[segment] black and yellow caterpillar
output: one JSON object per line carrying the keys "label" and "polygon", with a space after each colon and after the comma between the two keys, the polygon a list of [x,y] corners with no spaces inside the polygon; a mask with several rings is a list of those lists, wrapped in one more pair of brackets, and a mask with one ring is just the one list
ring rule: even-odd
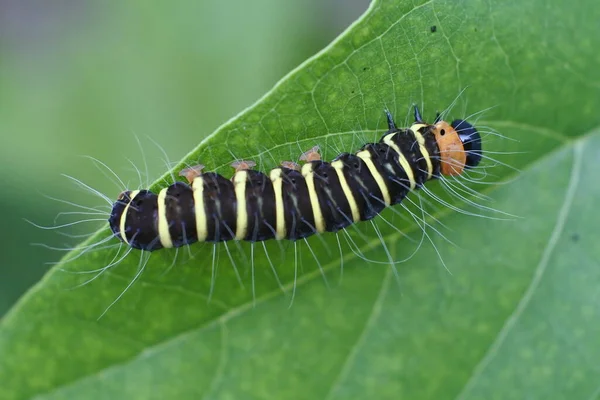
{"label": "black and yellow caterpillar", "polygon": [[365,144],[356,154],[342,153],[331,162],[322,161],[317,148],[311,149],[300,158],[306,162],[303,166],[288,161],[266,174],[251,169],[254,163],[250,161],[239,161],[233,164],[237,171],[230,180],[214,172],[203,172],[201,165],[181,170],[180,175],[186,177],[189,183],[177,182],[163,189],[157,194],[147,190],[135,190],[122,192],[114,204],[108,221],[115,236],[133,248],[151,251],[163,248],[179,247],[196,242],[217,242],[235,239],[254,242],[275,239],[298,240],[317,233],[337,231],[357,222],[372,219],[386,207],[401,202],[411,190],[418,189],[428,180],[445,175],[460,175],[465,169],[477,166],[482,158],[481,138],[475,127],[463,120],[455,120],[450,124],[437,117],[433,124],[424,123],[415,105],[415,123],[408,129],[397,129],[390,113],[386,111],[389,130],[385,132],[379,142]]}

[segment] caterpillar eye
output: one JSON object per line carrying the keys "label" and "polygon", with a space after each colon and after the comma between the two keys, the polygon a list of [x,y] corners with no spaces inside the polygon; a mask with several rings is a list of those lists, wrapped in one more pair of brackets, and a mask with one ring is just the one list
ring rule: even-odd
{"label": "caterpillar eye", "polygon": [[480,163],[482,156],[482,149],[481,138],[477,130],[469,123],[463,120],[458,119],[453,121],[451,125],[455,130],[457,132],[467,154],[466,163],[465,168],[471,168],[475,167]]}

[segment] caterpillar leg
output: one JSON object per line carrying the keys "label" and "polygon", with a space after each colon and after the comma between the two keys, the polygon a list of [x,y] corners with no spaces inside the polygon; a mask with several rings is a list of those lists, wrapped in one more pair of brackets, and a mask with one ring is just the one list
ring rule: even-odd
{"label": "caterpillar leg", "polygon": [[192,166],[181,170],[178,175],[184,177],[185,177],[189,184],[192,184],[195,178],[201,175],[201,171],[206,167],[204,165],[198,164],[199,165]]}
{"label": "caterpillar leg", "polygon": [[320,149],[318,145],[305,152],[300,156],[300,160],[308,162],[317,161],[321,160],[321,158]]}

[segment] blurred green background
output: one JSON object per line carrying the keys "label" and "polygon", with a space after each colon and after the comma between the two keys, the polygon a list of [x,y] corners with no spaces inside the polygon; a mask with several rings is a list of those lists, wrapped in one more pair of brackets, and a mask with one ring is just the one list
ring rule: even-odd
{"label": "blurred green background", "polygon": [[[140,179],[127,158],[143,169],[142,154],[135,137],[139,137],[149,163],[150,179],[156,178],[167,169],[153,140],[163,147],[171,161],[178,160],[221,124],[255,101],[290,70],[323,47],[340,33],[368,7],[369,0],[311,0],[303,1],[255,0],[251,2],[240,0],[217,1],[185,0],[152,3],[139,0],[120,2],[61,0],[42,1],[0,0],[0,132],[2,231],[0,246],[0,316],[48,269],[48,262],[56,261],[65,253],[31,245],[41,243],[51,246],[70,246],[78,241],[28,225],[23,218],[45,225],[53,225],[57,213],[75,208],[47,199],[44,195],[92,206],[102,205],[102,201],[79,189],[60,174],[75,176],[113,198],[121,190],[83,155],[90,155],[108,164],[126,182],[137,188]],[[90,232],[98,225],[86,224],[70,232]]]}

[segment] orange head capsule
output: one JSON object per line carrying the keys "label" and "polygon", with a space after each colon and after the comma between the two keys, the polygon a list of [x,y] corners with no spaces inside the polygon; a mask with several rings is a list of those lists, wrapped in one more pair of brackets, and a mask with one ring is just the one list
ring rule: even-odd
{"label": "orange head capsule", "polygon": [[440,167],[442,175],[448,175],[453,176],[462,174],[466,164],[466,152],[458,134],[451,125],[444,121],[439,121],[434,125],[432,130],[438,145],[440,152]]}
{"label": "orange head capsule", "polygon": [[[440,119],[439,113],[435,122],[430,128],[435,137],[440,153],[440,170],[443,175],[455,176],[463,173],[464,169],[472,168],[478,165],[482,157],[481,137],[475,128],[467,122],[459,119],[455,120],[450,124]],[[422,118],[417,107],[415,105],[415,117],[416,123],[423,123]]]}
{"label": "orange head capsule", "polygon": [[440,121],[434,124],[432,131],[435,136],[440,152],[441,174],[453,176],[462,174],[464,170],[478,165],[481,159],[481,139],[479,134],[475,128],[464,120],[454,120],[451,125],[445,121]]}

